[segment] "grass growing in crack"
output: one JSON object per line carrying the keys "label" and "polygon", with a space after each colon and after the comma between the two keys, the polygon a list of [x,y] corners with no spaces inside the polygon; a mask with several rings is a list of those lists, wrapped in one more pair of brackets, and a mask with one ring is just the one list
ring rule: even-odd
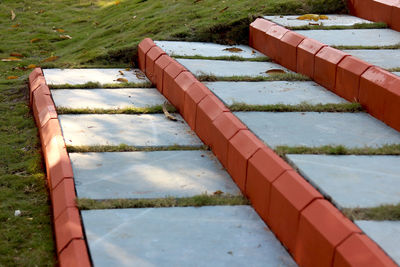
{"label": "grass growing in crack", "polygon": [[224,194],[217,194],[213,195],[203,194],[197,196],[181,198],[170,197],[151,199],[126,199],[104,200],[82,199],[78,199],[77,202],[79,209],[83,210],[104,209],[140,208],[152,208],[175,207],[192,207],[229,205],[250,205],[249,201],[244,197]]}
{"label": "grass growing in crack", "polygon": [[285,156],[287,154],[315,154],[338,155],[400,155],[400,145],[384,145],[384,146],[377,148],[366,147],[362,148],[348,148],[344,146],[331,146],[311,147],[299,146],[297,147],[279,146],[275,148],[275,152],[281,156]]}
{"label": "grass growing in crack", "polygon": [[381,221],[385,220],[392,221],[400,221],[400,204],[396,205],[383,205],[378,207],[366,208],[346,208],[342,210],[345,215],[352,220],[368,220]]}
{"label": "grass growing in crack", "polygon": [[288,27],[288,29],[295,30],[336,30],[357,29],[377,29],[388,28],[387,24],[382,22],[375,22],[373,23],[359,23],[352,25],[342,26],[344,25],[333,25],[329,26],[321,25],[310,25],[298,26]]}
{"label": "grass growing in crack", "polygon": [[208,74],[197,75],[197,79],[200,81],[206,82],[223,81],[231,81],[235,82],[244,81],[252,82],[269,81],[310,81],[311,79],[301,74],[295,73],[280,73],[278,74],[271,74],[268,76],[259,76],[255,77],[251,76],[241,76],[219,77],[214,75]]}
{"label": "grass growing in crack", "polygon": [[118,88],[151,88],[152,84],[148,82],[140,83],[125,83],[107,84],[103,84],[96,82],[87,82],[89,83],[73,85],[69,84],[65,84],[49,85],[50,90],[51,89],[92,89],[111,88],[109,89]]}
{"label": "grass growing in crack", "polygon": [[235,103],[229,106],[231,111],[249,111],[272,112],[349,112],[353,113],[358,112],[362,112],[364,111],[362,107],[359,103],[352,103],[330,104],[317,104],[315,105],[307,103],[303,103],[296,105],[277,104],[269,105],[250,105],[243,103]]}
{"label": "grass growing in crack", "polygon": [[395,50],[400,49],[400,43],[395,45],[377,46],[363,46],[359,45],[355,46],[339,45],[340,46],[331,45],[331,47],[341,50]]}
{"label": "grass growing in crack", "polygon": [[265,56],[261,57],[248,58],[244,58],[239,56],[223,56],[209,57],[197,55],[193,56],[186,56],[176,55],[172,55],[173,58],[180,59],[193,59],[212,60],[217,60],[236,61],[241,61],[260,62],[269,62],[273,61],[269,58]]}
{"label": "grass growing in crack", "polygon": [[394,67],[396,68],[391,68],[387,70],[390,72],[400,72],[400,67]]}
{"label": "grass growing in crack", "polygon": [[[57,107],[57,113],[60,114],[154,114],[163,113],[163,109],[162,105],[156,105],[156,106],[140,108],[136,107],[132,107],[116,109],[91,108],[75,108]],[[172,112],[176,112],[176,109],[170,105],[168,105],[167,110],[172,113]]]}
{"label": "grass growing in crack", "polygon": [[88,146],[75,146],[67,145],[68,152],[73,153],[102,152],[126,152],[147,151],[145,152],[154,151],[173,151],[186,150],[184,151],[193,150],[209,150],[209,147],[204,145],[198,146],[186,146],[176,145],[170,146],[144,147],[140,147],[132,146],[124,144],[113,146],[102,145]]}

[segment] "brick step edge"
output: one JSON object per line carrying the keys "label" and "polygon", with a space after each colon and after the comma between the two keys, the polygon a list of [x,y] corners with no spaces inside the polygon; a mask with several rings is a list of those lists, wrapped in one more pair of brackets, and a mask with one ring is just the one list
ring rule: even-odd
{"label": "brick step edge", "polygon": [[49,87],[47,85],[41,68],[36,68],[29,74],[30,103],[39,132],[46,168],[47,183],[49,190],[52,204],[54,233],[56,241],[56,248],[59,266],[64,267],[83,267],[92,266],[89,255],[87,245],[84,239],[84,233],[80,215],[76,202],[76,194],[72,168],[71,164],[63,137],[56,110]]}
{"label": "brick step edge", "polygon": [[397,266],[383,250],[360,230],[356,225],[347,218],[289,165],[252,133],[206,86],[196,79],[192,73],[168,55],[148,37],[139,43],[138,52],[139,67],[157,88],[176,108],[190,126],[204,143],[209,146],[220,162],[227,170],[244,195],[250,199],[253,206],[259,215],[270,228],[300,266]]}

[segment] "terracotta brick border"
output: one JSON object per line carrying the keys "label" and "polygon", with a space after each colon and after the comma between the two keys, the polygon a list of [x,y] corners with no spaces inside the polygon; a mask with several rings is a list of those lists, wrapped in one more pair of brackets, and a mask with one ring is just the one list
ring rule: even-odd
{"label": "terracotta brick border", "polygon": [[29,76],[30,100],[35,120],[39,131],[44,158],[46,166],[47,177],[47,181],[50,192],[53,210],[54,230],[56,242],[59,265],[63,267],[82,267],[91,266],[88,250],[84,237],[80,214],[76,204],[76,196],[71,163],[68,155],[58,119],[55,106],[41,69],[36,67]]}
{"label": "terracotta brick border", "polygon": [[[165,79],[153,79],[153,82],[165,96],[178,95],[171,98],[187,122],[205,144],[209,145],[243,193],[250,199],[254,208],[279,239],[300,266],[354,266],[368,259],[368,266],[397,266],[368,236],[360,235],[362,231],[327,200],[289,165],[269,148],[242,124],[232,112],[206,87],[186,72],[190,72],[168,55],[164,55],[155,60],[151,55],[146,53],[138,58],[150,65],[160,66],[155,74]],[[313,47],[307,55],[312,61],[312,70],[314,74],[314,57],[325,45],[284,30],[269,21],[258,19],[250,25],[250,43],[257,49],[276,59],[280,59],[279,50],[281,45],[285,45],[289,55],[297,55],[296,59],[281,59],[281,63],[292,68],[298,67],[299,50],[298,46],[305,41]],[[337,65],[349,56],[330,48],[319,55],[317,63],[330,72],[327,79],[322,80],[332,85],[337,85]],[[265,42],[271,39],[274,55],[269,54]],[[139,46],[152,46],[151,42],[146,38]],[[351,78],[359,72],[351,72],[344,75]],[[305,45],[305,51],[311,46]],[[267,32],[274,36],[268,37]],[[347,69],[345,63],[342,68]],[[321,74],[317,70],[317,76]],[[143,62],[138,65],[143,66]]]}

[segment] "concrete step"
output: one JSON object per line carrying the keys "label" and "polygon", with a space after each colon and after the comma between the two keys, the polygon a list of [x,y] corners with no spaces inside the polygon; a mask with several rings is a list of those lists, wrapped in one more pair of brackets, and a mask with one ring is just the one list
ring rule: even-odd
{"label": "concrete step", "polygon": [[82,217],[94,266],[219,266],[280,266],[285,267],[296,266],[293,260],[250,206],[216,206],[214,207],[202,207],[139,209],[94,210],[82,211]]}
{"label": "concrete step", "polygon": [[[380,67],[387,69],[395,68],[399,68],[400,66],[400,49],[396,49],[390,50],[386,49],[383,49],[379,50],[344,50],[344,52],[359,58],[367,62]],[[400,42],[400,38],[398,41]]]}

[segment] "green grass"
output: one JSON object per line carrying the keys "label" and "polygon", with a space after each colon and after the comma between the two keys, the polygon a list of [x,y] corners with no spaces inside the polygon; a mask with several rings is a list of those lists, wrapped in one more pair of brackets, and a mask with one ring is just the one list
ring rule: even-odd
{"label": "green grass", "polygon": [[148,82],[140,83],[129,83],[131,82],[125,83],[106,84],[102,84],[95,82],[87,82],[89,83],[81,84],[75,84],[73,85],[69,84],[65,84],[49,85],[50,90],[51,89],[90,89],[105,88],[109,88],[113,89],[118,88],[151,88],[152,84]]}
{"label": "green grass", "polygon": [[360,23],[352,25],[347,26],[339,25],[326,26],[322,25],[311,25],[301,26],[287,27],[288,29],[295,30],[331,30],[360,29],[375,29],[388,28],[387,24],[382,22],[376,22],[372,23]]}
{"label": "green grass", "polygon": [[67,149],[69,153],[77,152],[75,153],[98,152],[124,152],[147,151],[167,151],[188,150],[209,150],[208,146],[203,145],[201,146],[183,146],[179,145],[167,146],[160,146],[154,147],[150,146],[144,147],[137,147],[124,144],[113,146],[104,145],[86,146],[73,146],[67,145]]}
{"label": "green grass", "polygon": [[271,74],[268,76],[255,76],[257,77],[249,76],[241,76],[219,77],[214,75],[208,74],[197,75],[197,79],[200,81],[206,82],[221,81],[231,81],[235,82],[246,81],[250,82],[271,81],[308,81],[312,80],[310,78],[298,73],[277,73],[275,74]]}
{"label": "green grass", "polygon": [[187,207],[192,206],[196,207],[207,206],[230,205],[250,205],[249,201],[244,196],[238,196],[223,194],[223,192],[218,191],[213,194],[214,195],[204,194],[191,197],[179,198],[171,197],[152,199],[125,199],[105,200],[79,199],[77,201],[79,209],[83,210],[102,209],[110,209],[133,208],[151,208],[174,207]]}
{"label": "green grass", "polygon": [[359,103],[353,103],[331,104],[318,104],[314,105],[307,103],[303,103],[296,105],[277,104],[271,105],[250,105],[243,103],[235,103],[229,106],[231,111],[248,111],[271,112],[352,112],[350,113],[358,112],[362,112],[364,111],[362,107]]}
{"label": "green grass", "polygon": [[[247,43],[249,23],[256,17],[263,14],[324,13],[341,13],[345,8],[342,0],[264,0],[260,1],[242,0],[219,1],[215,0],[205,0],[194,2],[194,0],[165,1],[161,0],[121,0],[119,5],[115,5],[115,0],[18,0],[3,0],[0,4],[0,35],[2,39],[0,43],[0,58],[7,58],[14,52],[20,53],[24,56],[20,61],[0,62],[0,238],[0,266],[54,266],[56,261],[52,231],[48,193],[46,188],[38,135],[26,98],[27,93],[26,80],[30,71],[26,66],[33,64],[46,68],[133,67],[138,43],[145,37],[161,40],[213,41],[226,44]],[[46,63],[42,61],[52,56],[59,56],[57,60]],[[69,34],[73,39],[65,40],[60,38],[60,34]],[[17,208],[22,211],[22,216],[14,218],[14,212]],[[55,32],[52,27],[64,29],[64,33]],[[11,20],[11,9],[15,12],[16,18]],[[7,80],[8,76],[17,76],[17,79]],[[35,43],[30,41],[34,39],[41,39]]]}
{"label": "green grass", "polygon": [[398,205],[383,205],[378,207],[368,208],[357,208],[351,209],[347,208],[342,210],[342,211],[346,216],[352,220],[368,220],[381,221],[385,220],[394,221],[400,221],[400,204],[396,204]]}
{"label": "green grass", "polygon": [[[117,109],[90,108],[75,108],[57,107],[57,113],[60,114],[152,114],[163,113],[163,109],[162,105],[156,105],[156,106],[140,108],[136,107],[123,108]],[[167,108],[168,112],[176,112],[176,109],[170,105],[169,104]]]}
{"label": "green grass", "polygon": [[174,58],[180,59],[178,58],[187,59],[193,59],[212,60],[216,60],[235,61],[241,61],[260,62],[270,62],[273,61],[269,58],[265,56],[263,57],[245,58],[238,56],[223,56],[209,57],[197,55],[193,56],[188,56],[172,55],[173,59]]}
{"label": "green grass", "polygon": [[331,45],[331,47],[341,50],[362,50],[360,49],[367,50],[395,50],[400,49],[400,43],[395,45],[377,46],[359,46],[361,45],[353,46],[349,46],[341,45],[339,46]]}

